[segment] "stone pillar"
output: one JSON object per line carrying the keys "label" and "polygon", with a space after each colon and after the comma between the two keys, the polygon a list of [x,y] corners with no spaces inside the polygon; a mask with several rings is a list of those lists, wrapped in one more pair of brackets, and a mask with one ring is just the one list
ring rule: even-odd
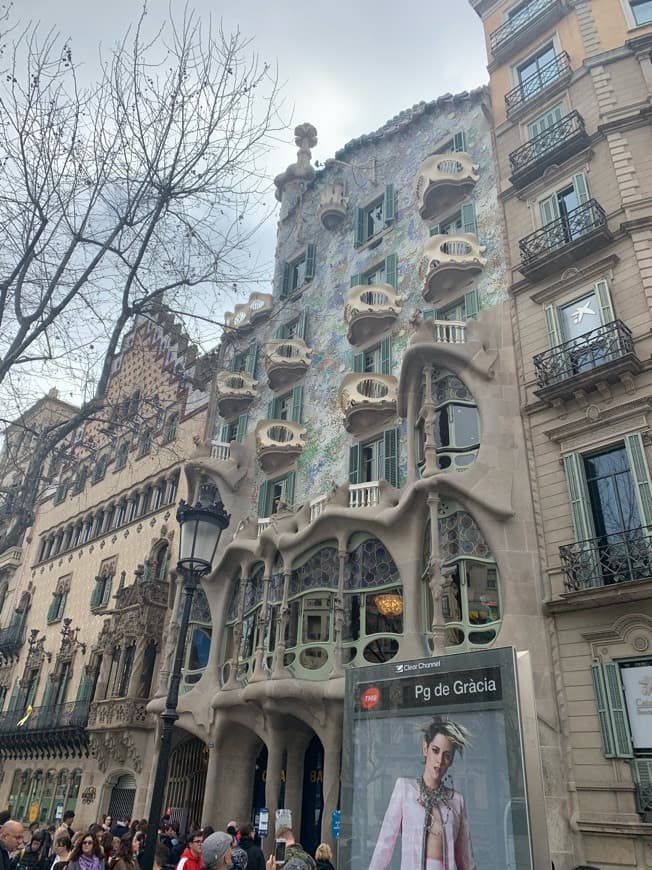
{"label": "stone pillar", "polygon": [[267,743],[268,756],[266,776],[265,799],[266,806],[269,810],[270,822],[270,838],[275,839],[275,814],[280,805],[278,801],[284,750],[285,746],[283,736],[277,729],[273,728],[270,732],[269,739]]}
{"label": "stone pillar", "polygon": [[441,565],[439,531],[439,508],[440,502],[439,493],[435,491],[428,494],[427,502],[430,518],[431,540],[431,553],[429,569],[429,585],[433,602],[433,621],[431,629],[433,638],[433,649],[434,655],[440,655],[446,652],[445,644],[446,640],[446,628],[441,606],[442,594],[445,580],[441,572]]}
{"label": "stone pillar", "polygon": [[219,754],[216,743],[211,739],[208,744],[208,760],[201,822],[202,826],[210,825],[214,826],[214,820],[218,812],[220,804],[220,800],[223,796],[223,784],[220,780],[219,759]]}
{"label": "stone pillar", "polygon": [[270,564],[265,566],[265,575],[263,579],[263,597],[262,604],[256,629],[257,633],[257,638],[256,655],[254,665],[254,670],[250,682],[258,682],[267,678],[267,672],[264,666],[266,627],[268,623],[268,598],[271,581],[271,573],[272,566]]}
{"label": "stone pillar", "polygon": [[329,740],[324,744],[323,800],[324,804],[322,820],[322,840],[330,845],[336,854],[336,843],[331,834],[331,812],[339,807],[340,781],[340,766],[342,743],[342,713],[341,708],[337,714],[332,716],[332,733]]}
{"label": "stone pillar", "polygon": [[139,697],[139,692],[146,648],[148,641],[148,637],[141,637],[136,640],[133,661],[127,689],[127,696],[134,698]]}
{"label": "stone pillar", "polygon": [[277,651],[277,655],[272,679],[281,679],[286,678],[290,675],[284,664],[286,645],[285,637],[288,625],[289,611],[288,597],[291,571],[284,565],[284,581],[282,601],[280,610],[279,631],[276,647]]}
{"label": "stone pillar", "polygon": [[312,735],[294,731],[289,737],[287,744],[286,780],[285,799],[285,807],[292,810],[292,823],[296,839],[300,840],[302,802],[303,798],[303,789],[305,758],[305,753]]}
{"label": "stone pillar", "polygon": [[334,649],[334,662],[331,674],[331,678],[340,678],[344,676],[343,661],[343,637],[344,615],[344,587],[346,560],[348,556],[347,550],[343,549],[340,541],[340,549],[338,549],[339,566],[338,585],[335,602]]}

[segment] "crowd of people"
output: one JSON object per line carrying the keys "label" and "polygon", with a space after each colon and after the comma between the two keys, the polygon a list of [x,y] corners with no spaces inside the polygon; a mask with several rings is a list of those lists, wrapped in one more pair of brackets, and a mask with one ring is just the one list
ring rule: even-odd
{"label": "crowd of people", "polygon": [[[116,821],[109,815],[84,830],[73,830],[75,812],[67,811],[58,826],[43,827],[33,822],[26,831],[21,821],[13,820],[8,812],[0,813],[0,870],[139,870],[148,828],[147,821],[124,818]],[[165,815],[159,829],[154,858],[154,870],[334,870],[332,851],[326,842],[319,845],[314,858],[297,842],[291,829],[286,827],[277,831],[277,840],[285,841],[285,860],[283,864],[272,855],[266,860],[256,840],[256,830],[250,822],[240,825],[232,820],[223,833],[205,825],[181,836],[178,822]]]}

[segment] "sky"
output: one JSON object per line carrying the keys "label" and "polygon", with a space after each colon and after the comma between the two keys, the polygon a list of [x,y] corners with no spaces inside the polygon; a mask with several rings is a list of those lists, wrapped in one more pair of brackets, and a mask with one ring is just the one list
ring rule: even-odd
{"label": "sky", "polygon": [[[336,0],[323,4],[284,0],[191,0],[187,5],[230,32],[237,29],[252,40],[252,47],[262,59],[277,67],[283,87],[284,113],[290,122],[287,134],[269,156],[269,181],[296,159],[292,131],[296,125],[308,121],[318,128],[318,145],[313,150],[313,159],[323,162],[348,141],[376,129],[399,112],[423,100],[428,101],[446,93],[470,90],[487,82],[485,46],[481,22],[467,0]],[[109,49],[136,18],[141,4],[128,0],[15,0],[13,16],[40,22],[45,29],[54,28],[71,41],[75,59],[90,71],[96,65],[99,44]],[[271,277],[276,223],[273,217],[262,230],[257,245]],[[185,6],[183,0],[149,0],[148,13],[153,22],[167,18],[169,6],[178,13]]]}

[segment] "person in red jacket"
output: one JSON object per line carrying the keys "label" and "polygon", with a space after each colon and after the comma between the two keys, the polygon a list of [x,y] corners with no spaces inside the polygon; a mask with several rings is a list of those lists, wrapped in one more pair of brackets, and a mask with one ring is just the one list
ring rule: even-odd
{"label": "person in red jacket", "polygon": [[188,844],[183,852],[175,870],[203,870],[204,866],[204,860],[202,854],[202,848],[203,836],[201,830],[195,830],[188,839]]}

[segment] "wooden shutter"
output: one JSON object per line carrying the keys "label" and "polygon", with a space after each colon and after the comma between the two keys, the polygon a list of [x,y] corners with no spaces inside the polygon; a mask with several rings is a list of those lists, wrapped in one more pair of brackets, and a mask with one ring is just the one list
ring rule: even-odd
{"label": "wooden shutter", "polygon": [[465,319],[473,319],[477,318],[479,310],[479,301],[477,289],[473,289],[464,293]]}
{"label": "wooden shutter", "polygon": [[559,218],[560,214],[559,210],[559,206],[556,194],[555,194],[546,198],[539,203],[542,227],[552,222]]}
{"label": "wooden shutter", "polygon": [[387,375],[391,375],[392,365],[392,349],[391,336],[387,336],[381,340],[380,347],[380,373]]}
{"label": "wooden shutter", "polygon": [[351,275],[350,282],[350,288],[361,285],[363,282],[361,273],[356,273]]}
{"label": "wooden shutter", "polygon": [[399,475],[398,462],[398,441],[399,431],[397,427],[384,432],[384,450],[385,478],[393,487],[398,487],[398,479]]}
{"label": "wooden shutter", "polygon": [[616,318],[615,317],[614,311],[608,284],[606,280],[599,280],[594,286],[595,295],[598,302],[601,320],[603,325],[613,322]]}
{"label": "wooden shutter", "polygon": [[45,691],[43,696],[42,705],[44,707],[50,707],[54,705],[56,700],[57,691],[59,687],[59,681],[53,681],[48,676]]}
{"label": "wooden shutter", "polygon": [[431,226],[429,232],[430,237],[441,234],[440,233],[440,226],[441,225],[438,224]]}
{"label": "wooden shutter", "polygon": [[586,177],[584,173],[578,173],[573,176],[573,187],[578,201],[578,205],[581,205],[589,200],[590,196]]}
{"label": "wooden shutter", "polygon": [[460,131],[454,134],[453,145],[453,150],[456,152],[466,152],[467,150],[466,135],[464,131]]}
{"label": "wooden shutter", "polygon": [[286,338],[286,324],[283,323],[278,326],[275,333],[275,339],[280,340]]}
{"label": "wooden shutter", "polygon": [[625,435],[624,439],[640,514],[642,526],[652,526],[652,483],[641,434],[637,432]]}
{"label": "wooden shutter", "polygon": [[306,334],[306,325],[307,309],[303,308],[298,319],[296,333],[296,338],[299,339],[305,340]]}
{"label": "wooden shutter", "polygon": [[299,384],[294,387],[292,393],[292,398],[291,421],[297,423],[301,423],[302,421],[303,385]]}
{"label": "wooden shutter", "polygon": [[361,472],[361,445],[358,442],[350,447],[349,456],[349,482],[352,484],[356,484],[360,482]]}
{"label": "wooden shutter", "polygon": [[252,377],[254,377],[256,368],[258,349],[258,344],[254,342],[249,346],[245,362],[245,372]]}
{"label": "wooden shutter", "polygon": [[593,519],[582,457],[580,453],[573,453],[563,457],[563,462],[568,489],[576,540],[581,541],[594,538],[594,530]]}
{"label": "wooden shutter", "polygon": [[268,510],[269,494],[270,482],[266,480],[260,484],[258,499],[258,516],[263,518],[268,516]]}
{"label": "wooden shutter", "polygon": [[358,207],[355,209],[354,220],[354,242],[355,246],[360,246],[366,241],[365,228],[365,221],[366,213],[364,209]]}
{"label": "wooden shutter", "polygon": [[547,112],[528,125],[528,136],[531,140],[547,129],[560,121],[563,116],[563,105],[560,104]]}
{"label": "wooden shutter", "polygon": [[282,283],[281,292],[281,298],[285,298],[289,295],[290,289],[291,263],[285,262],[283,265]]}
{"label": "wooden shutter", "polygon": [[472,233],[477,235],[477,225],[475,207],[474,203],[470,202],[463,205],[461,209],[462,227],[462,231],[465,233]]}
{"label": "wooden shutter", "polygon": [[315,270],[315,243],[308,243],[306,246],[306,250],[305,281],[310,281],[314,278]]}
{"label": "wooden shutter", "polygon": [[387,184],[385,187],[383,206],[383,211],[384,221],[386,225],[391,224],[395,219],[395,190],[393,184]]}
{"label": "wooden shutter", "polygon": [[548,337],[549,347],[557,347],[563,343],[563,335],[557,306],[550,304],[544,307],[544,312],[546,320],[546,325]]}
{"label": "wooden shutter", "polygon": [[241,442],[243,441],[246,434],[247,427],[248,423],[248,413],[243,414],[239,415],[238,420],[236,434],[236,441]]}
{"label": "wooden shutter", "polygon": [[393,253],[388,255],[385,260],[385,279],[386,283],[397,289],[397,281],[398,259],[397,254]]}
{"label": "wooden shutter", "polygon": [[424,319],[436,319],[435,316],[435,309],[429,308],[428,309],[424,309],[422,312]]}
{"label": "wooden shutter", "polygon": [[223,443],[227,443],[229,436],[229,423],[225,423],[221,425],[220,430],[219,440]]}
{"label": "wooden shutter", "polygon": [[364,372],[364,352],[354,353],[353,360],[353,372]]}
{"label": "wooden shutter", "polygon": [[278,408],[278,398],[274,398],[269,401],[268,407],[268,412],[267,419],[276,419],[276,416]]}
{"label": "wooden shutter", "polygon": [[601,663],[592,663],[592,669],[593,683],[601,733],[603,753],[606,757],[614,757],[614,739],[613,732],[609,710],[608,697]]}
{"label": "wooden shutter", "polygon": [[94,680],[86,673],[86,669],[84,667],[82,674],[77,693],[76,702],[82,702],[91,701],[94,687]]}
{"label": "wooden shutter", "polygon": [[614,741],[614,754],[619,757],[633,757],[633,752],[631,738],[619,668],[617,662],[603,662],[602,666]]}
{"label": "wooden shutter", "polygon": [[290,505],[294,504],[295,492],[295,472],[291,470],[287,475],[284,482],[283,491],[284,500]]}

